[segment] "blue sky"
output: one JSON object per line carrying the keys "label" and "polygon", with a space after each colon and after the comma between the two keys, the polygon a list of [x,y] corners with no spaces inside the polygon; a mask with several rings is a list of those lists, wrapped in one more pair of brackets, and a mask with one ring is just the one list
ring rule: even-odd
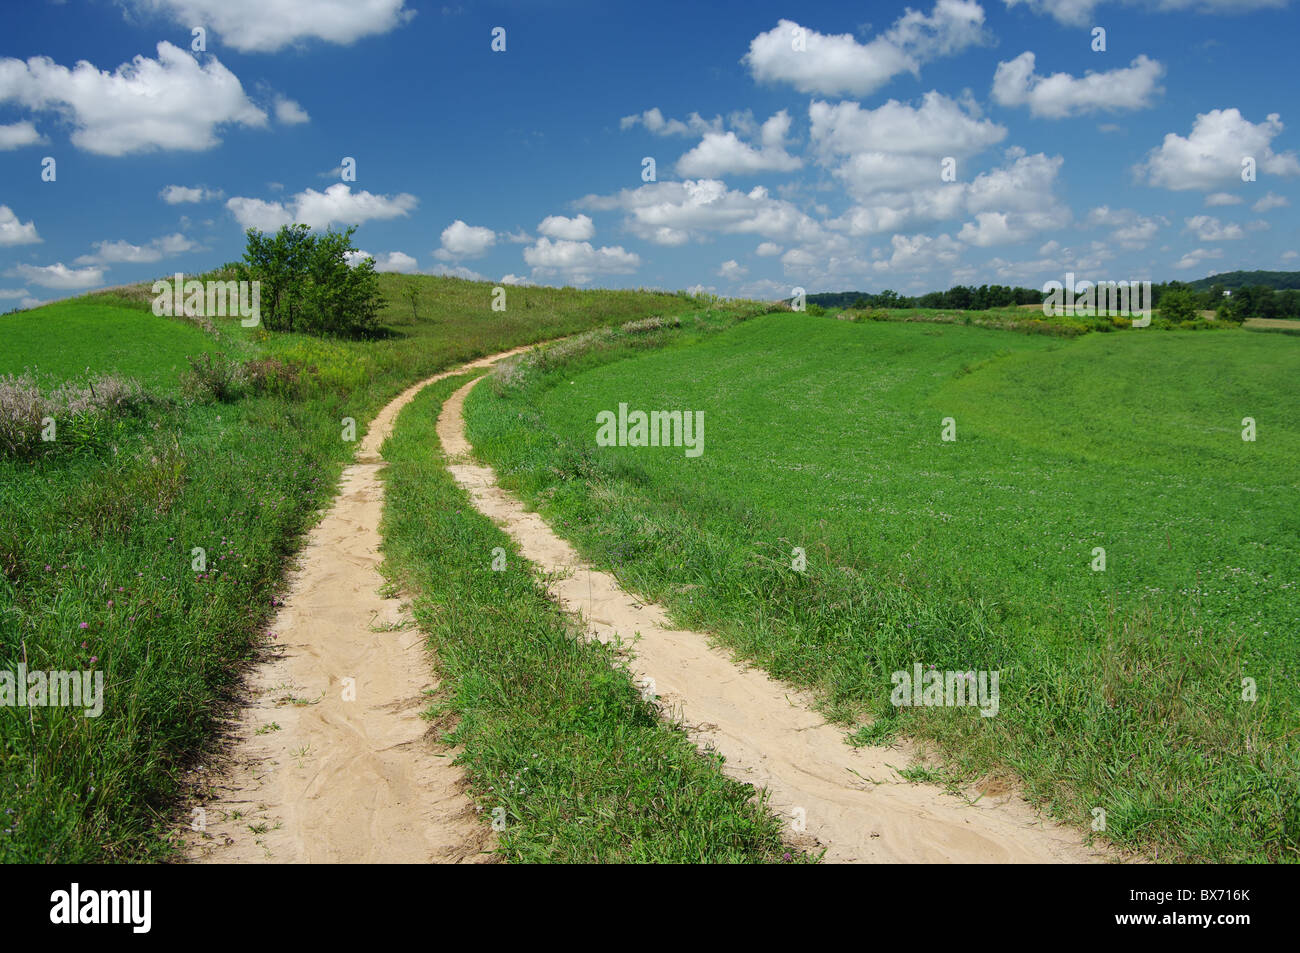
{"label": "blue sky", "polygon": [[[404,0],[35,0],[8,8],[0,55],[0,309],[233,260],[242,254],[244,229],[304,220],[315,227],[360,225],[355,240],[383,269],[457,274],[496,282],[690,288],[774,298],[793,290],[895,289],[910,294],[960,283],[1041,284],[1071,271],[1094,280],[1194,278],[1235,269],[1300,270],[1300,167],[1294,42],[1300,18],[1289,0],[922,0],[858,4],[525,2],[429,4]],[[356,181],[341,180],[342,158],[356,159]],[[495,27],[505,29],[505,51],[491,50]],[[204,27],[206,50],[194,51],[193,27]],[[655,158],[655,181],[644,181],[644,157]],[[1095,26],[1105,29],[1105,51],[1093,50]],[[1244,158],[1254,161],[1255,181],[1242,181]],[[54,159],[54,181],[42,181],[45,158]]]}

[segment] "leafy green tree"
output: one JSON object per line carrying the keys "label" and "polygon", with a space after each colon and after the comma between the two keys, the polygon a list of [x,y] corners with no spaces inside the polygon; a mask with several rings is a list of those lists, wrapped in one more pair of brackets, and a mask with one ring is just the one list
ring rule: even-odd
{"label": "leafy green tree", "polygon": [[1197,315],[1196,304],[1192,294],[1184,288],[1178,287],[1166,291],[1160,300],[1159,307],[1161,317],[1172,322],[1180,322],[1194,319]]}
{"label": "leafy green tree", "polygon": [[285,225],[273,236],[249,228],[244,261],[250,279],[261,281],[262,320],[268,329],[365,338],[378,333],[379,289],[373,259],[367,257],[354,266],[349,265],[348,257],[355,252],[352,243],[355,225],[342,232],[313,233],[305,224]]}

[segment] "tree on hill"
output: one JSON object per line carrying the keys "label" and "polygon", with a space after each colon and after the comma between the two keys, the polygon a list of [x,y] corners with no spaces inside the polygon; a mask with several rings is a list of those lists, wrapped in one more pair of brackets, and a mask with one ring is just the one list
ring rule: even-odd
{"label": "tree on hill", "polygon": [[347,259],[356,252],[352,244],[355,225],[342,232],[313,233],[307,225],[284,225],[273,237],[250,227],[243,262],[249,279],[261,282],[261,318],[267,329],[353,337],[371,337],[379,333],[378,314],[381,299],[373,259],[368,257],[351,266]]}

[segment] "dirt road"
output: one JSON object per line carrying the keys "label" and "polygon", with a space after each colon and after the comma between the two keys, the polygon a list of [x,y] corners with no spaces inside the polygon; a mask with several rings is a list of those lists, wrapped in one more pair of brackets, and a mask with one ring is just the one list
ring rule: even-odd
{"label": "dirt road", "polygon": [[728,653],[711,646],[703,634],[672,628],[662,610],[624,592],[610,574],[594,570],[536,514],[499,486],[492,470],[471,462],[461,408],[474,381],[459,389],[444,405],[437,428],[452,474],[470,494],[476,507],[499,523],[519,545],[522,555],[551,576],[550,593],[567,608],[581,613],[591,635],[604,641],[637,636],[630,669],[655,690],[666,712],[686,726],[697,745],[713,747],[726,757],[725,772],[770,791],[772,807],[787,818],[792,832],[810,835],[826,848],[829,862],[1085,862],[1100,859],[1075,833],[1041,819],[1027,803],[1012,794],[982,798],[973,806],[933,785],[905,783],[893,768],[909,765],[907,748],[850,748],[839,729],[829,725],[814,710],[810,698],[754,669],[735,664]]}
{"label": "dirt road", "polygon": [[381,597],[379,525],[383,502],[380,449],[399,411],[426,385],[470,368],[486,368],[512,350],[436,376],[407,389],[380,411],[360,445],[354,463],[344,470],[337,496],[301,552],[284,605],[271,626],[276,638],[271,660],[258,666],[249,682],[250,704],[243,711],[219,777],[205,785],[214,797],[195,804],[187,842],[191,859],[214,862],[457,862],[490,860],[490,830],[473,815],[461,771],[450,763],[452,753],[430,738],[430,726],[420,716],[428,702],[423,693],[435,685],[423,635],[401,615],[399,600]]}
{"label": "dirt road", "polygon": [[[401,614],[399,601],[380,597],[381,446],[401,408],[429,383],[471,368],[486,368],[514,350],[435,376],[406,390],[380,412],[342,477],[339,494],[302,551],[283,609],[273,623],[277,647],[250,679],[250,704],[243,711],[220,777],[207,785],[211,797],[195,805],[198,830],[187,838],[191,859],[212,862],[470,862],[490,859],[490,830],[473,814],[460,773],[419,716],[434,683],[422,636]],[[552,577],[551,593],[563,606],[581,613],[593,638],[636,638],[631,668],[657,695],[667,714],[686,725],[696,743],[722,752],[729,774],[770,791],[772,807],[788,820],[793,841],[820,843],[830,862],[1083,862],[1099,859],[1075,833],[1044,821],[1016,796],[985,797],[973,806],[934,786],[904,782],[894,768],[907,766],[911,754],[900,748],[852,749],[814,710],[810,698],[757,670],[739,665],[701,634],[672,628],[662,610],[622,591],[612,576],[589,567],[542,519],[500,488],[492,470],[470,462],[461,408],[472,383],[460,388],[444,405],[437,428],[451,471],[479,508],[510,532],[526,558]]]}

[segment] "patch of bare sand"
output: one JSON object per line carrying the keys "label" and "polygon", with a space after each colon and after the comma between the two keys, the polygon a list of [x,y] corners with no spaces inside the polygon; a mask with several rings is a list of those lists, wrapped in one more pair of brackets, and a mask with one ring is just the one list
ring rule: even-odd
{"label": "patch of bare sand", "polygon": [[387,405],[375,418],[352,463],[343,472],[337,496],[301,552],[284,605],[271,626],[276,635],[265,662],[256,666],[247,681],[249,704],[241,711],[225,756],[202,785],[184,838],[190,860],[229,863],[262,862],[480,862],[493,860],[491,832],[476,816],[466,794],[463,774],[421,714],[428,703],[424,693],[436,685],[422,635],[402,613],[399,600],[381,597],[379,525],[383,503],[380,450],[400,409],[429,383],[474,368],[484,368],[515,350],[471,363],[415,384]]}
{"label": "patch of bare sand", "polygon": [[834,862],[1085,862],[1105,859],[1084,844],[1079,834],[1039,817],[1027,802],[1010,792],[990,793],[971,805],[936,786],[904,782],[894,769],[908,766],[913,753],[907,748],[851,748],[839,730],[815,712],[811,698],[753,668],[740,665],[701,634],[672,628],[662,610],[623,591],[611,575],[593,569],[535,513],[499,487],[493,470],[471,462],[461,408],[473,381],[444,403],[437,430],[454,477],[469,493],[476,507],[499,523],[518,544],[522,555],[548,575],[550,592],[567,609],[580,612],[590,633],[603,641],[635,639],[630,667],[637,679],[650,679],[666,713],[684,725],[697,745],[715,749],[725,756],[724,772],[769,792],[771,808],[791,821],[791,827],[826,848],[826,860]]}

